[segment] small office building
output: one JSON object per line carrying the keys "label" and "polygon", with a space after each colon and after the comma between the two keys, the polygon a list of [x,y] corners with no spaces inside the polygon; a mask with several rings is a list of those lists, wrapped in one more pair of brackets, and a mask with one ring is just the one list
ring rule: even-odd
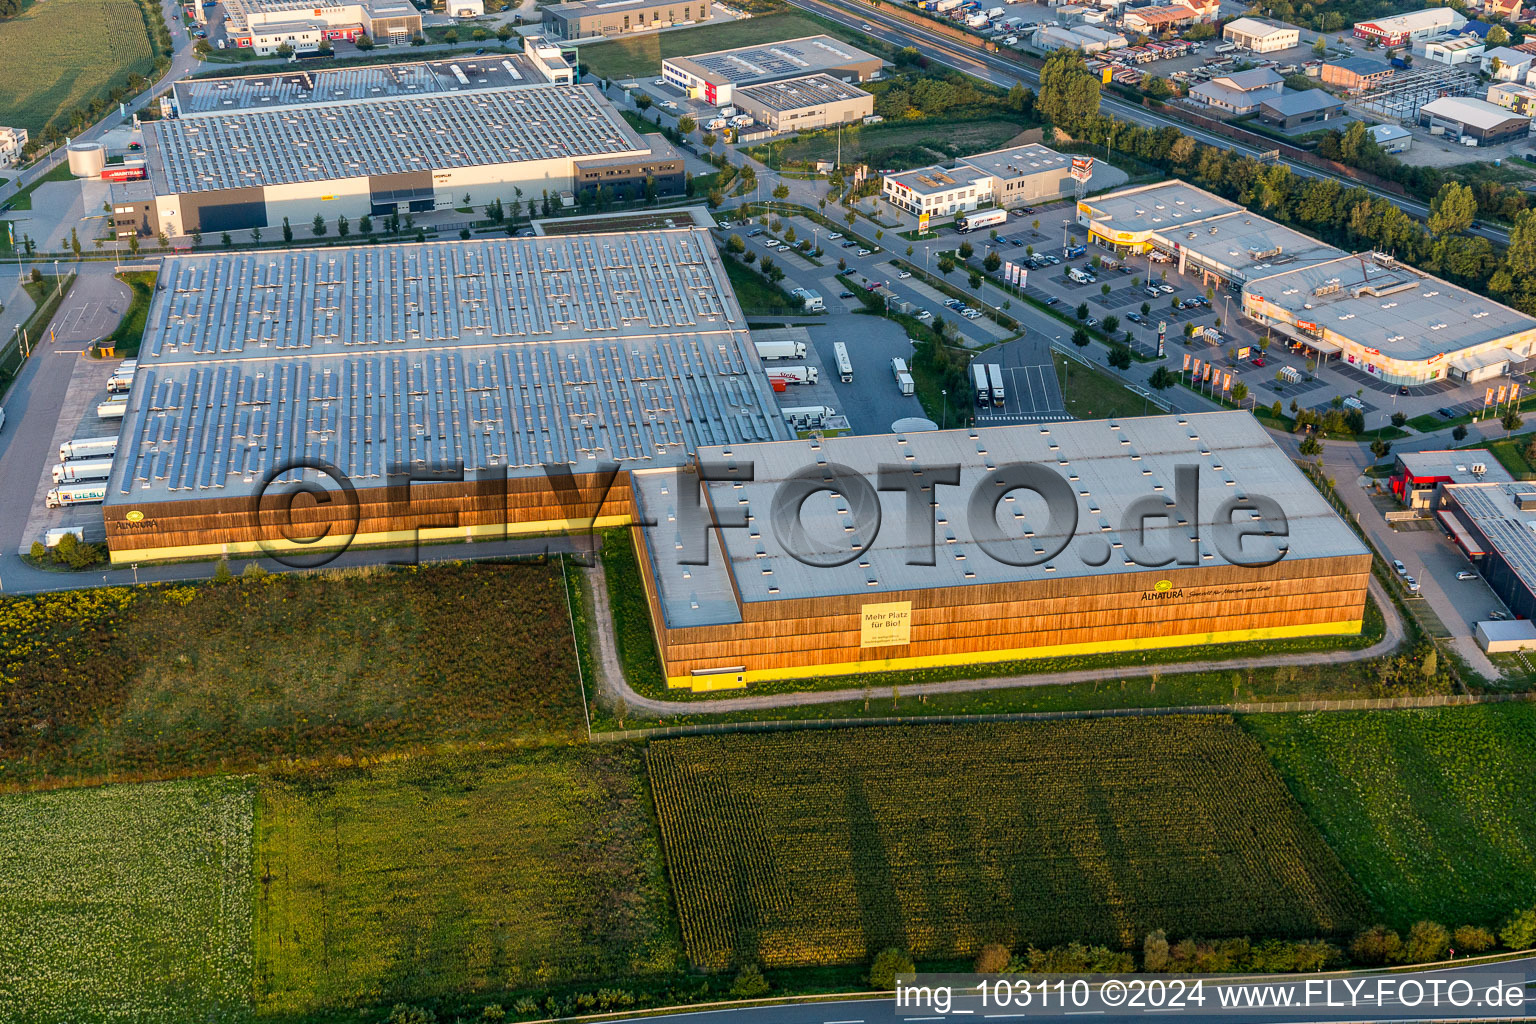
{"label": "small office building", "polygon": [[910,213],[942,219],[989,204],[1007,208],[1057,199],[1072,193],[1071,158],[1036,143],[964,157],[949,167],[937,165],[884,176],[882,196],[895,207]]}
{"label": "small office building", "polygon": [[1236,115],[1245,115],[1255,112],[1264,100],[1279,97],[1283,90],[1283,78],[1271,68],[1261,68],[1219,76],[1194,87],[1189,94],[1191,98],[1219,112]]}
{"label": "small office building", "polygon": [[1369,133],[1384,153],[1391,154],[1401,153],[1411,148],[1413,137],[1410,131],[1398,125],[1384,124],[1374,126],[1368,129]]}
{"label": "small office building", "polygon": [[1536,114],[1536,87],[1517,82],[1493,82],[1487,91],[1486,98],[1488,102],[1521,116],[1529,118]]}
{"label": "small office building", "polygon": [[860,121],[874,112],[874,98],[872,94],[824,73],[802,77],[741,87],[734,90],[734,105],[774,132],[811,130]]}
{"label": "small office building", "polygon": [[1462,449],[1458,450],[1434,450],[1396,454],[1389,485],[1392,493],[1403,506],[1414,509],[1430,509],[1439,485],[1486,482],[1493,483],[1513,482],[1513,478],[1487,449]]}
{"label": "small office building", "polygon": [[1295,129],[1309,124],[1325,122],[1341,116],[1344,112],[1343,102],[1326,91],[1319,88],[1299,91],[1285,90],[1279,96],[1267,98],[1260,103],[1259,111],[1260,121],[1285,130]]}

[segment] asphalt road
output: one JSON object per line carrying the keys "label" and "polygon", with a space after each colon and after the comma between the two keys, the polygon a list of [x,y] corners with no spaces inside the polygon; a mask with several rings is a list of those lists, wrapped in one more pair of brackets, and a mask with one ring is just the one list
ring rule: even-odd
{"label": "asphalt road", "polygon": [[[1039,76],[1037,70],[912,24],[882,11],[847,0],[788,0],[792,4],[860,31],[865,23],[875,29],[869,35],[896,46],[912,46],[930,58],[1007,89],[1017,81],[1038,88]],[[1250,145],[1208,132],[1173,117],[1128,102],[1106,93],[1101,100],[1101,110],[1117,119],[1152,127],[1170,126],[1206,144],[1254,157],[1273,148],[1267,145]],[[1376,189],[1354,179],[1306,165],[1284,161],[1297,176],[1332,179],[1351,187],[1360,187],[1392,202],[1419,219],[1428,218],[1428,204]],[[1509,240],[1506,231],[1484,227],[1472,232],[1503,244]]]}
{"label": "asphalt road", "polygon": [[[1085,1018],[1110,1024],[1196,1018],[1218,1024],[1321,1024],[1325,1022],[1370,1022],[1492,1019],[1529,1020],[1536,1016],[1529,1006],[1489,1005],[1485,997],[1496,982],[1505,993],[1510,983],[1536,1000],[1536,990],[1528,987],[1536,976],[1536,959],[1528,958],[1489,966],[1461,967],[1377,975],[1351,975],[1325,979],[1305,976],[1283,977],[1264,984],[1272,994],[1289,989],[1293,1005],[1285,1009],[1233,1009],[1223,1006],[1222,988],[1228,991],[1227,999],[1240,998],[1231,980],[1207,981],[1201,990],[1204,1002],[1196,1006],[1192,999],[1177,1007],[1161,1006],[1131,1011],[1105,1008],[1097,993],[1083,992],[1081,1005],[1068,998],[1064,1008],[1052,993],[1051,1006],[1042,1006],[1037,996],[1024,1008],[1014,1001],[1003,1007],[992,997],[985,1006],[976,992],[957,985],[947,1014],[936,1004],[898,1006],[892,997],[706,1010],[665,1015],[614,1019],[615,1023],[645,1021],[654,1024],[900,1024],[1003,1020],[1081,1024]],[[1456,1007],[1445,996],[1452,993],[1459,1002],[1471,991],[1471,1005]],[[1442,993],[1441,1005],[1430,1006],[1430,992]],[[1420,1001],[1414,982],[1425,994]]]}

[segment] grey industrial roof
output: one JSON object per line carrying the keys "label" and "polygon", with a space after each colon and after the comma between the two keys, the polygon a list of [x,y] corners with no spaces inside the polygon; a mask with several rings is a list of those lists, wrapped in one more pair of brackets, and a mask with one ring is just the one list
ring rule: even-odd
{"label": "grey industrial roof", "polygon": [[1242,271],[1246,277],[1261,276],[1270,271],[1298,261],[1326,261],[1336,259],[1342,251],[1317,239],[1244,210],[1191,224],[1185,229],[1166,231],[1165,237],[1214,264]]}
{"label": "grey industrial roof", "polygon": [[544,80],[528,60],[517,53],[484,58],[466,58],[320,70],[290,70],[261,75],[177,81],[172,85],[180,118],[250,109],[270,109],[317,104],[542,84]]}
{"label": "grey industrial roof", "polygon": [[[1416,478],[1445,477],[1455,483],[1490,482],[1509,482],[1514,479],[1487,449],[1463,449],[1459,450],[1435,450],[1399,453],[1398,458],[1406,469]],[[1479,475],[1473,475],[1472,465],[1481,465],[1484,471]]]}
{"label": "grey industrial roof", "polygon": [[961,162],[1007,180],[1044,172],[1057,171],[1070,168],[1072,158],[1039,144],[1032,143],[1021,146],[985,152],[961,158]]}
{"label": "grey industrial roof", "polygon": [[1336,108],[1342,109],[1343,102],[1322,89],[1298,90],[1300,91],[1286,90],[1278,96],[1265,99],[1261,102],[1261,108],[1267,108],[1282,116],[1289,116],[1321,110]]}
{"label": "grey industrial roof", "polygon": [[788,436],[708,232],[694,227],[617,233],[166,257],[159,275],[114,470],[109,503],[250,495],[266,473],[302,457],[325,458],[362,486],[380,485],[391,467],[462,463],[470,475],[486,469],[535,476],[543,465],[676,464],[698,446],[773,440]]}
{"label": "grey industrial roof", "polygon": [[1453,121],[1482,130],[1491,130],[1513,121],[1530,121],[1529,117],[1519,115],[1508,109],[1485,101],[1469,97],[1444,96],[1423,104],[1420,108],[1420,114]]}
{"label": "grey industrial roof", "polygon": [[668,62],[696,76],[718,84],[738,85],[787,77],[794,77],[869,62],[879,62],[879,58],[829,35],[815,35],[771,43],[759,44],[681,57],[667,58]]}
{"label": "grey industrial roof", "polygon": [[1170,181],[1128,189],[1084,200],[1082,204],[1092,212],[1094,221],[1103,223],[1111,230],[1130,232],[1166,231],[1218,215],[1244,211],[1242,207],[1181,181]]}
{"label": "grey industrial roof", "polygon": [[587,15],[600,15],[617,11],[623,12],[671,5],[676,0],[566,0],[568,1],[544,8],[543,13],[552,14],[560,18],[565,19]]}
{"label": "grey industrial roof", "polygon": [[830,102],[843,101],[870,95],[865,91],[822,72],[786,80],[750,85],[739,89],[737,95],[776,111],[789,111]]}
{"label": "grey industrial roof", "polygon": [[1216,76],[1211,82],[1227,85],[1237,90],[1248,91],[1270,87],[1283,83],[1284,78],[1271,68],[1259,68]]}
{"label": "grey industrial roof", "polygon": [[1419,360],[1474,347],[1536,328],[1536,320],[1490,299],[1384,258],[1379,260],[1367,254],[1353,256],[1341,253],[1336,260],[1281,271],[1265,277],[1251,276],[1244,289],[1364,346],[1377,349],[1385,356],[1406,360]]}
{"label": "grey industrial roof", "polygon": [[[877,595],[944,587],[1110,575],[1143,570],[1128,564],[1119,529],[1130,503],[1145,496],[1173,501],[1175,467],[1193,464],[1199,468],[1201,517],[1236,495],[1267,496],[1279,502],[1289,522],[1288,559],[1364,554],[1366,549],[1251,416],[1238,412],[1212,413],[831,438],[701,450],[698,459],[754,467],[751,481],[718,481],[705,484],[718,515],[749,514],[748,528],[711,531],[708,566],[680,564],[681,535],[672,474],[637,474],[636,482],[641,511],[656,524],[645,529],[667,623],[675,627],[739,621],[732,588],[744,603],[851,594]],[[870,537],[870,516],[857,523],[846,496],[822,490],[806,500],[799,515],[816,554],[845,555],[868,543],[868,550],[839,567],[807,566],[787,552],[772,506],[781,484],[795,473],[837,463],[872,476],[877,466],[960,466],[960,485],[935,487],[935,565],[907,564],[923,553],[908,547],[906,495],[899,491],[877,492],[882,524],[877,537]],[[1073,538],[1059,555],[1037,566],[1013,566],[993,559],[980,547],[967,522],[969,496],[997,467],[1016,462],[1037,463],[1060,475],[1076,495],[1078,517]],[[1004,535],[1040,553],[1048,539],[1029,532],[1044,525],[1043,503],[1023,490],[1002,498],[997,513]],[[1155,519],[1147,521],[1148,544],[1156,551],[1189,536],[1192,527]],[[1199,533],[1200,566],[1226,565],[1207,524]]]}
{"label": "grey industrial roof", "polygon": [[1447,485],[1446,490],[1453,498],[1464,514],[1483,534],[1492,548],[1506,561],[1527,588],[1536,593],[1536,524],[1536,512],[1520,511],[1515,495],[1536,492],[1536,483],[1509,482]]}
{"label": "grey industrial roof", "polygon": [[606,156],[645,151],[644,143],[592,85],[539,85],[519,88],[308,105],[304,110],[248,110],[182,120],[154,121],[145,124],[146,159],[162,195],[449,168],[505,164],[566,157]]}

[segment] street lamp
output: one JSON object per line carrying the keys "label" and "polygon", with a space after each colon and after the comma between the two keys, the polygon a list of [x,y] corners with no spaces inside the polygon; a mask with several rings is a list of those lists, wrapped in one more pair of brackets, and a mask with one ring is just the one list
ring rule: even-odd
{"label": "street lamp", "polygon": [[947,389],[941,389],[941,395],[943,399],[943,407],[941,415],[941,429],[947,429]]}
{"label": "street lamp", "polygon": [[56,284],[56,298],[60,293],[61,287],[59,273],[59,259],[53,260]]}

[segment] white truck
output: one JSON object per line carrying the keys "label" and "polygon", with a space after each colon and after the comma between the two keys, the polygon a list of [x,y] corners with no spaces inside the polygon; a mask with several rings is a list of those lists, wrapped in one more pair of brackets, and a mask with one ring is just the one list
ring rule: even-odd
{"label": "white truck", "polygon": [[108,485],[104,482],[63,484],[48,491],[45,499],[47,507],[51,509],[78,505],[99,504],[105,501]]}
{"label": "white truck", "polygon": [[793,341],[756,341],[755,345],[760,359],[767,361],[786,359],[804,359],[806,354],[806,347],[803,342]]}
{"label": "white truck", "polygon": [[987,10],[985,13],[989,19],[994,19],[1001,18],[1005,13],[1005,8],[998,6]]}
{"label": "white truck", "polygon": [[106,388],[109,394],[113,395],[127,393],[131,388],[135,371],[136,371],[137,360],[128,360],[117,367],[107,381]]}
{"label": "white truck", "polygon": [[113,461],[110,457],[102,459],[78,460],[56,464],[52,470],[53,481],[57,484],[101,480],[105,480],[110,476]]}
{"label": "white truck", "polygon": [[819,379],[819,371],[815,366],[801,365],[792,366],[776,366],[768,370],[769,381],[777,381],[788,385],[817,384]]}
{"label": "white truck", "polygon": [[64,462],[75,459],[97,458],[114,455],[118,445],[118,437],[114,435],[66,441],[59,449],[59,461]]}
{"label": "white truck", "polygon": [[913,395],[915,391],[915,383],[904,360],[900,356],[892,359],[891,364],[894,378],[902,395]]}
{"label": "white truck", "polygon": [[989,381],[992,403],[994,407],[1001,408],[1005,406],[1005,393],[1003,373],[1000,364],[987,364],[987,373]]}
{"label": "white truck", "polygon": [[973,362],[970,367],[974,388],[976,405],[984,407],[991,405],[991,393],[990,382],[985,364],[978,362]]}
{"label": "white truck", "polygon": [[96,412],[99,419],[120,419],[124,417],[128,403],[126,395],[119,395],[97,405]]}
{"label": "white truck", "polygon": [[727,105],[729,106],[720,107],[718,112],[720,117],[726,118],[730,118],[735,116],[739,113],[736,107]]}
{"label": "white truck", "polygon": [[974,211],[963,215],[957,222],[958,230],[962,233],[967,233],[973,230],[1005,224],[1007,220],[1007,210],[1002,208],[980,211]]}
{"label": "white truck", "polygon": [[68,527],[52,528],[45,531],[43,542],[45,548],[50,549],[56,548],[64,536],[73,535],[80,544],[85,542],[83,527]]}
{"label": "white truck", "polygon": [[814,290],[798,287],[791,291],[792,296],[802,299],[805,311],[810,312],[820,312],[825,311],[825,305],[823,297]]}
{"label": "white truck", "polygon": [[728,123],[725,118],[715,118],[706,122],[704,126],[707,131],[714,132],[722,130],[726,128]]}
{"label": "white truck", "polygon": [[967,16],[965,24],[969,27],[974,28],[979,28],[988,24],[988,19],[986,15],[978,12]]}
{"label": "white truck", "polygon": [[834,346],[834,354],[841,381],[847,383],[853,383],[853,370],[846,344],[838,341]]}
{"label": "white truck", "polygon": [[751,126],[754,122],[753,116],[749,114],[737,114],[729,119],[730,126],[738,128]]}
{"label": "white truck", "polygon": [[835,410],[830,407],[822,406],[808,406],[804,407],[791,407],[781,409],[781,414],[793,429],[817,429],[824,425],[828,419],[836,415]]}

